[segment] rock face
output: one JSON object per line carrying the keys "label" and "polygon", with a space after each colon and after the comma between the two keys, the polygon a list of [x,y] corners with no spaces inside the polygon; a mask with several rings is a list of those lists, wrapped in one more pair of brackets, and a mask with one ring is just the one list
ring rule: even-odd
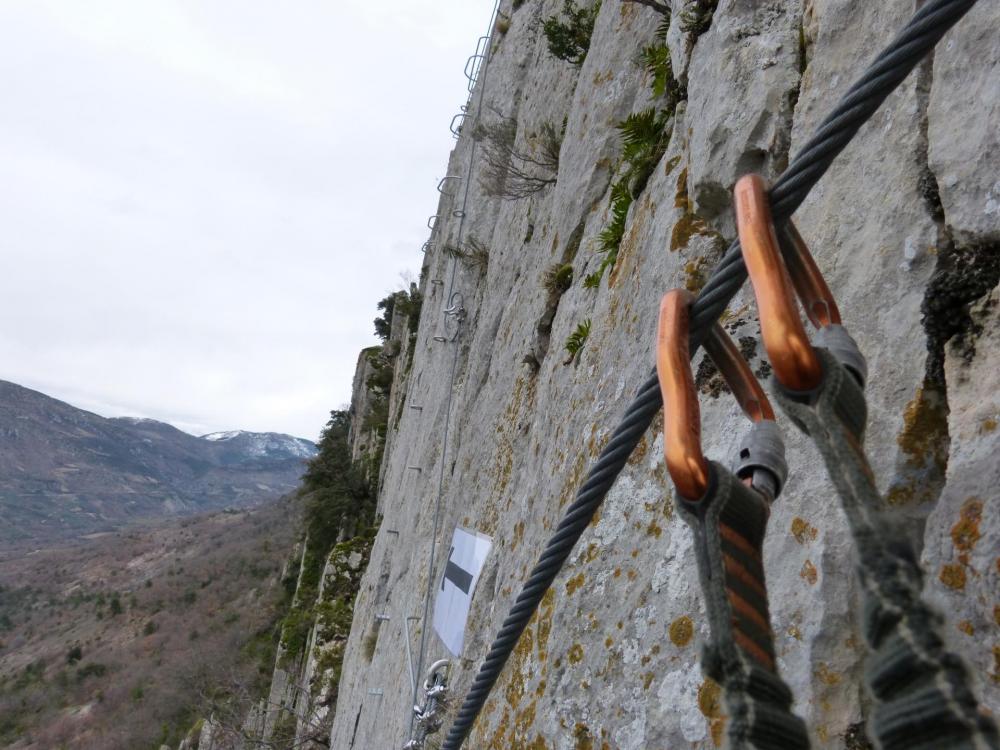
{"label": "rock face", "polygon": [[[660,13],[629,1],[603,0],[585,61],[579,68],[550,55],[539,21],[560,13],[563,0],[506,1],[446,174],[459,175],[442,197],[421,280],[424,305],[408,368],[396,372],[379,501],[383,519],[360,590],[345,653],[330,744],[332,748],[401,747],[409,736],[411,705],[404,623],[409,623],[414,660],[426,634],[423,667],[448,653],[422,620],[436,510],[440,501],[435,584],[452,531],[458,525],[492,536],[493,548],[476,589],[462,655],[453,660],[453,695],[461,700],[523,581],[629,401],[651,369],[658,300],[670,287],[698,288],[735,230],[728,197],[736,177],[750,170],[776,177],[863,68],[914,12],[913,0],[863,4],[846,0],[721,0],[712,18],[692,24],[691,3],[673,0],[667,49],[687,94],[669,120],[670,142],[630,206],[613,266],[594,289],[580,283],[601,264],[602,231],[611,223],[611,187],[623,170],[619,123],[632,113],[664,105],[637,59],[645,46],[659,44]],[[870,364],[868,451],[886,498],[921,548],[929,596],[943,609],[951,645],[971,663],[984,708],[1000,714],[997,475],[1000,407],[996,397],[1000,173],[997,133],[1000,7],[982,1],[884,104],[815,189],[795,217]],[[656,419],[518,644],[468,742],[467,748],[711,748],[719,744],[725,722],[716,688],[697,663],[707,631],[688,528],[674,511],[663,461],[662,420]],[[861,747],[867,699],[861,685],[862,651],[849,533],[818,454],[791,425],[784,424],[792,475],[771,516],[765,556],[779,664],[817,748]],[[563,132],[556,182],[515,201],[500,196],[483,155],[488,145],[472,120],[478,111],[481,125],[501,116],[516,121],[515,152],[532,155],[545,126]],[[703,369],[701,406],[705,455],[726,461],[746,426],[732,400]],[[759,373],[766,374],[753,297],[744,289],[724,318]],[[466,247],[472,237],[489,258],[480,265],[445,249]],[[550,272],[570,264],[573,282],[554,291]],[[590,330],[575,356],[562,348],[572,333]],[[465,319],[444,312],[459,300]]]}
{"label": "rock face", "polygon": [[107,419],[23,387],[0,380],[0,543],[33,542],[101,531],[131,522],[231,506],[249,506],[296,489],[307,459],[316,453],[315,443],[286,435],[237,431],[196,437],[156,420],[127,418]]}

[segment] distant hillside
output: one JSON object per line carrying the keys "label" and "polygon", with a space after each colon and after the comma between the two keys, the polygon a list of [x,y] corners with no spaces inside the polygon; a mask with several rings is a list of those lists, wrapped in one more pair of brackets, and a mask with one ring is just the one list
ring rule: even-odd
{"label": "distant hillside", "polygon": [[197,437],[155,420],[128,418],[108,419],[14,384],[0,380],[0,543],[44,540],[108,530],[129,522],[233,506],[246,507],[296,489],[306,460],[316,452],[311,441],[274,433],[228,432]]}
{"label": "distant hillside", "polygon": [[301,503],[291,498],[251,510],[225,511],[156,523],[146,528],[104,534],[23,555],[0,555],[0,747],[15,750],[145,750],[179,742],[196,719],[205,696],[226,696],[238,702],[242,692],[260,693],[273,667],[279,606],[288,599],[295,580],[281,581],[292,556]]}

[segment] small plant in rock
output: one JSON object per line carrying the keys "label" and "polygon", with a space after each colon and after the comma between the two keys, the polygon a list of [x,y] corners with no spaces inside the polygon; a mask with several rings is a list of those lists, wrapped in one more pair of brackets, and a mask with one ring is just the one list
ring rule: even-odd
{"label": "small plant in rock", "polygon": [[567,339],[565,347],[570,356],[564,363],[568,365],[575,360],[587,341],[591,328],[591,319],[586,319],[578,325],[574,331]]}
{"label": "small plant in rock", "polygon": [[710,28],[714,13],[718,5],[718,0],[692,0],[680,14],[680,29],[694,39],[704,33]]}
{"label": "small plant in rock", "polygon": [[484,273],[488,266],[489,258],[489,249],[474,236],[470,236],[463,246],[447,244],[442,247],[444,253],[456,258],[462,263],[473,268],[477,268]]}
{"label": "small plant in rock", "polygon": [[556,296],[560,295],[569,289],[572,283],[573,277],[573,267],[570,263],[562,264],[557,263],[550,267],[543,276],[543,286],[550,294]]}
{"label": "small plant in rock", "polygon": [[543,21],[543,30],[550,53],[558,59],[566,61],[578,66],[582,65],[588,51],[597,15],[600,9],[600,1],[596,2],[592,7],[578,7],[573,0],[564,0],[561,16],[551,16]]}
{"label": "small plant in rock", "polygon": [[496,21],[495,28],[497,34],[502,35],[506,34],[509,30],[511,25],[511,19],[504,14],[499,14]]}

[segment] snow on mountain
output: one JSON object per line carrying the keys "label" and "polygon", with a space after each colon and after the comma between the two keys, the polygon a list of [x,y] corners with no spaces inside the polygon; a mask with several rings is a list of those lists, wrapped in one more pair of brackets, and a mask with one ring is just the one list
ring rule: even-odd
{"label": "snow on mountain", "polygon": [[226,431],[210,433],[200,437],[203,439],[211,441],[221,441],[228,440],[244,433],[241,431],[238,430],[234,431]]}
{"label": "snow on mountain", "polygon": [[218,443],[226,442],[238,445],[240,449],[248,455],[256,457],[287,456],[302,458],[310,458],[316,454],[316,445],[310,441],[285,434],[273,433],[259,433],[237,430],[211,433],[201,436],[202,439]]}

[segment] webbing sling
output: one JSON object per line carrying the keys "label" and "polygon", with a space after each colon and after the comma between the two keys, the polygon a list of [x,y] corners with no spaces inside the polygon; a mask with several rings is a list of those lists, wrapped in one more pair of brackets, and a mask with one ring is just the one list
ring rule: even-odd
{"label": "webbing sling", "polygon": [[865,680],[874,701],[869,733],[882,750],[997,750],[1000,744],[995,723],[980,711],[970,688],[970,675],[961,659],[948,650],[941,635],[942,617],[921,600],[922,574],[910,541],[889,520],[862,445],[868,412],[862,389],[840,363],[826,349],[816,348],[824,372],[820,385],[810,392],[796,394],[772,379],[772,388],[779,403],[790,419],[815,442],[844,509],[857,552],[856,562],[863,603],[862,629],[870,652],[865,667]]}
{"label": "webbing sling", "polygon": [[727,733],[731,750],[798,750],[810,747],[807,732],[801,719],[790,712],[792,693],[777,672],[761,553],[769,511],[766,500],[717,462],[710,462],[709,489],[700,500],[693,502],[676,493],[676,505],[694,533],[698,571],[711,630],[711,639],[702,656],[703,671],[723,687],[729,724]]}

